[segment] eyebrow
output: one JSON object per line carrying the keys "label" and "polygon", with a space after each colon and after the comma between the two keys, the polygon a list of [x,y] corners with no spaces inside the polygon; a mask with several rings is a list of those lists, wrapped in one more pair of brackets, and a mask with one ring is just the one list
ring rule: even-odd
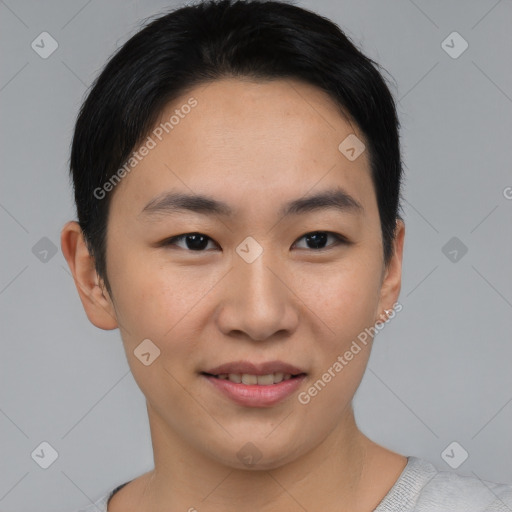
{"label": "eyebrow", "polygon": [[[169,192],[161,195],[149,201],[140,213],[145,215],[170,214],[188,211],[204,215],[214,215],[228,217],[233,217],[235,212],[228,204],[208,196],[175,192]],[[328,209],[335,209],[342,213],[359,214],[365,213],[361,203],[341,188],[336,188],[322,191],[315,194],[289,201],[282,206],[278,213],[278,217],[284,217]]]}

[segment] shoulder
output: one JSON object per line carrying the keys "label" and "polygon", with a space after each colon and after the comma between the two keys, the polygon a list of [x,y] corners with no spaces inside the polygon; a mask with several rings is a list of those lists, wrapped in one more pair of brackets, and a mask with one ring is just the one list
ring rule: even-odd
{"label": "shoulder", "polygon": [[[432,478],[423,488],[419,496],[417,505],[418,511],[434,510],[433,506],[441,506],[448,510],[464,510],[470,512],[489,512],[508,511],[512,510],[512,485],[508,484],[487,481],[474,476],[458,474],[453,472],[436,470]],[[426,461],[421,461],[426,464],[431,464]]]}
{"label": "shoulder", "polygon": [[464,475],[445,470],[439,470],[432,464],[426,460],[410,456],[407,465],[398,480],[375,512],[386,512],[392,510],[396,512],[425,512],[454,511],[477,512],[510,512],[512,508],[512,485],[486,481],[474,476]]}

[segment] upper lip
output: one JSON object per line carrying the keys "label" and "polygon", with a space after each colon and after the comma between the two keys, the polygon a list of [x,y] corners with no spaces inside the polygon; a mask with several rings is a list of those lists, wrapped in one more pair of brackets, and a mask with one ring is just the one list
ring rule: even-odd
{"label": "upper lip", "polygon": [[246,361],[237,361],[223,364],[202,372],[213,375],[228,374],[236,374],[265,375],[276,373],[281,373],[294,375],[298,375],[304,373],[300,368],[284,362],[276,360],[257,364]]}

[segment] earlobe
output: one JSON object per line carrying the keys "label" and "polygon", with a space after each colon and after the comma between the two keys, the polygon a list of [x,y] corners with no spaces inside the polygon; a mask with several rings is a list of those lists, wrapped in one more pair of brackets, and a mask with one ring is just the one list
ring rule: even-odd
{"label": "earlobe", "polygon": [[397,220],[395,231],[395,237],[393,243],[394,251],[386,271],[381,287],[380,299],[377,311],[380,313],[376,320],[382,321],[382,313],[385,309],[389,311],[398,300],[401,288],[402,266],[404,241],[405,235],[405,223],[401,220]]}
{"label": "earlobe", "polygon": [[83,306],[87,316],[94,325],[102,329],[110,330],[118,327],[114,306],[111,299],[95,269],[94,259],[89,252],[80,225],[75,221],[71,221],[65,224],[61,232],[61,249],[70,269]]}

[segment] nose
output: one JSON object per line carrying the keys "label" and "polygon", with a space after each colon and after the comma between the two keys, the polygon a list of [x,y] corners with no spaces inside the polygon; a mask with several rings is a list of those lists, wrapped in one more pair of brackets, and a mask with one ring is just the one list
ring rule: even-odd
{"label": "nose", "polygon": [[219,328],[226,336],[230,336],[244,334],[252,340],[261,341],[266,340],[278,334],[282,336],[290,335],[296,330],[300,316],[298,308],[300,302],[294,293],[290,276],[276,262],[268,261],[264,253],[251,263],[248,263],[241,258],[235,258],[234,267],[228,275],[225,283],[221,301],[217,310],[216,320]]}

